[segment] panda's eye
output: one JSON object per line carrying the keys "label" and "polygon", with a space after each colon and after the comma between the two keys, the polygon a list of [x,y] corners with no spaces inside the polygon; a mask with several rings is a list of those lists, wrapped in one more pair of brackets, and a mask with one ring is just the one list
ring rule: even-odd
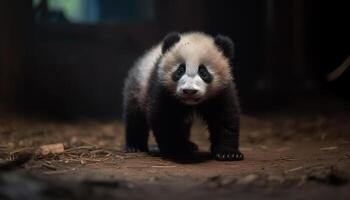
{"label": "panda's eye", "polygon": [[185,74],[186,70],[186,66],[183,62],[182,64],[180,64],[176,71],[172,74],[172,79],[175,81],[177,81]]}
{"label": "panda's eye", "polygon": [[201,78],[206,82],[209,83],[211,82],[213,78],[211,74],[209,73],[207,69],[204,65],[200,65],[198,69],[198,73]]}

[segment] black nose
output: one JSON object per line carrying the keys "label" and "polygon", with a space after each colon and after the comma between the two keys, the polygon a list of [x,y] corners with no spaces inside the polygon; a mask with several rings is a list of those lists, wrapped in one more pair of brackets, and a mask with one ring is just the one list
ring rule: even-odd
{"label": "black nose", "polygon": [[199,91],[195,89],[183,89],[183,93],[187,95],[193,95],[197,93]]}

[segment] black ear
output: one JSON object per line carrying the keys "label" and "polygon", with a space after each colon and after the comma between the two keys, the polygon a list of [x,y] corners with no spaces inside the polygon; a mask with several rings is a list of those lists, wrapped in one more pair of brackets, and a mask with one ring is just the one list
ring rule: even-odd
{"label": "black ear", "polygon": [[179,33],[175,32],[170,32],[172,33],[168,33],[165,37],[163,41],[162,48],[162,53],[164,53],[168,50],[180,40],[180,36]]}
{"label": "black ear", "polygon": [[215,38],[215,42],[216,46],[220,49],[227,58],[232,59],[234,55],[234,44],[230,38],[226,36],[221,35],[217,35]]}

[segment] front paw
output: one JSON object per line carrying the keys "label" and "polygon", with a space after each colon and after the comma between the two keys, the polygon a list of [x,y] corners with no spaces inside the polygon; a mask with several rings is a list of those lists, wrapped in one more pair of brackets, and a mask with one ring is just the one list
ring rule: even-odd
{"label": "front paw", "polygon": [[239,161],[244,159],[244,155],[239,151],[238,150],[236,151],[218,152],[214,153],[213,155],[216,160],[221,161]]}

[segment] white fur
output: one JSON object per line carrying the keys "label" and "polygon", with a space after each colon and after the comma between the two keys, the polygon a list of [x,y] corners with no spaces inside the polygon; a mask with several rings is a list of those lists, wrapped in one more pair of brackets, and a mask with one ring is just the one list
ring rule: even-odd
{"label": "white fur", "polygon": [[[189,66],[186,68],[186,73],[181,77],[177,83],[176,88],[176,96],[178,96],[183,102],[187,104],[192,105],[199,103],[203,99],[206,94],[207,88],[207,83],[204,82],[202,78],[198,75],[197,70],[198,72],[198,66],[192,66],[193,67]],[[192,97],[197,99],[199,99],[195,101],[192,99],[182,98],[187,96],[182,92],[187,89],[196,90],[198,90],[196,94],[192,95]]]}
{"label": "white fur", "polygon": [[[195,88],[199,90],[197,97],[201,99],[198,103],[206,98],[216,94],[219,90],[223,88],[228,84],[232,82],[231,68],[228,60],[216,46],[213,38],[203,33],[193,32],[191,33],[186,33],[181,35],[180,41],[173,46],[168,52],[164,54],[160,62],[158,73],[158,77],[167,88],[177,96],[181,98],[182,97],[181,90],[186,87],[191,88]],[[198,67],[202,64],[205,66],[209,72],[213,76],[213,80],[211,83],[207,84],[198,76]],[[178,82],[174,82],[171,77],[181,63],[186,64],[186,73]],[[184,102],[192,105],[195,103],[193,102]]]}
{"label": "white fur", "polygon": [[144,100],[147,94],[147,89],[149,80],[152,72],[155,66],[155,64],[158,58],[161,54],[161,45],[157,45],[157,46],[148,51],[144,56],[139,59],[135,65],[135,66],[137,70],[137,75],[136,79],[138,84],[140,88],[140,94],[138,94],[137,99],[138,97],[140,103],[144,102]]}

